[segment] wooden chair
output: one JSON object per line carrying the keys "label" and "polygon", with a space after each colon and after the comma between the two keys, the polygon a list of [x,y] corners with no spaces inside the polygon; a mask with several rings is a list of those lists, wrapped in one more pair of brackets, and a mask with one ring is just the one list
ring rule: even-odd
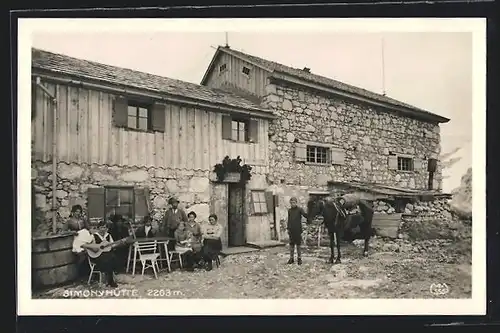
{"label": "wooden chair", "polygon": [[[159,268],[157,260],[160,255],[161,254],[157,252],[158,248],[157,241],[151,241],[137,242],[133,245],[136,247],[139,259],[142,265],[142,271],[141,275],[143,276],[146,269],[148,268],[152,268],[156,279],[158,278],[157,273],[159,270]],[[150,264],[147,263],[150,262]],[[135,267],[135,262],[134,265]]]}

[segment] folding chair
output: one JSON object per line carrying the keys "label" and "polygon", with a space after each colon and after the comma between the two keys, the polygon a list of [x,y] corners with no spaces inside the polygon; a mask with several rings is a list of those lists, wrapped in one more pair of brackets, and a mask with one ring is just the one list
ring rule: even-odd
{"label": "folding chair", "polygon": [[[157,273],[159,270],[159,268],[157,260],[160,255],[161,254],[157,252],[158,248],[157,241],[149,241],[137,242],[133,245],[136,246],[137,252],[142,265],[142,272],[141,274],[143,277],[145,269],[152,268],[156,279],[158,278]],[[147,263],[150,262],[150,264]]]}
{"label": "folding chair", "polygon": [[92,278],[92,277],[94,274],[98,274],[99,276],[99,284],[102,284],[102,276],[103,272],[100,271],[95,269],[96,265],[96,264],[91,261],[90,257],[87,256],[87,258],[90,268],[90,272],[88,280],[88,284],[90,285]]}
{"label": "folding chair", "polygon": [[[170,263],[175,262],[179,262],[179,265],[182,270],[183,266],[183,263],[182,256],[190,250],[186,248],[178,248],[175,250],[169,251],[168,256],[169,254],[169,261]],[[174,259],[174,255],[177,255],[177,259]]]}

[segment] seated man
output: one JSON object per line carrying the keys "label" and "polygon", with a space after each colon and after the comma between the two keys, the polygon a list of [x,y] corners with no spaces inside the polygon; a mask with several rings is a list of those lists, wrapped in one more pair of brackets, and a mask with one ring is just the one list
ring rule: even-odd
{"label": "seated man", "polygon": [[151,219],[150,216],[145,216],[143,220],[143,225],[136,230],[134,235],[138,238],[150,238],[155,236],[156,234],[155,230],[152,227]]}
{"label": "seated man", "polygon": [[113,238],[108,232],[108,227],[105,221],[100,221],[98,227],[98,231],[93,234],[93,239],[81,246],[83,249],[96,253],[107,248],[111,248],[111,251],[107,252],[103,252],[96,258],[89,260],[96,265],[96,269],[106,274],[107,281],[107,285],[113,287],[117,287],[117,283],[114,279],[113,273],[117,271],[117,261],[113,249],[119,244],[108,244],[114,242]]}
{"label": "seated man", "polygon": [[222,244],[221,239],[223,228],[217,221],[217,215],[213,214],[209,216],[209,224],[205,223],[202,225],[203,243],[203,258],[207,264],[206,269],[211,271],[212,267],[212,263],[219,254],[222,249]]}

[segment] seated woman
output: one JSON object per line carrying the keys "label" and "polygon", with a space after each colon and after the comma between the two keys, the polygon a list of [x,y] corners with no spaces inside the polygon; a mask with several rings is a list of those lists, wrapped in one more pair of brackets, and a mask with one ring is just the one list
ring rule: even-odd
{"label": "seated woman", "polygon": [[[114,279],[113,273],[117,271],[117,262],[115,254],[113,250],[109,252],[104,252],[98,257],[94,259],[89,259],[96,264],[96,269],[106,274],[107,281],[107,285],[113,287],[117,287],[117,283]],[[93,239],[89,242],[81,246],[88,251],[98,252],[102,247],[101,243],[106,242],[112,242],[114,241],[112,237],[108,232],[108,226],[105,221],[100,221],[98,227],[98,231],[93,234]]]}
{"label": "seated woman", "polygon": [[223,228],[217,221],[217,215],[211,214],[209,217],[209,224],[205,223],[202,225],[203,243],[203,258],[207,264],[206,269],[211,271],[213,261],[219,254],[222,249],[221,237]]}
{"label": "seated woman", "polygon": [[[175,251],[179,251],[179,255],[186,255],[192,251],[191,246],[191,236],[184,222],[180,222],[177,228],[174,233],[175,241]],[[188,262],[191,260],[187,260]]]}
{"label": "seated woman", "polygon": [[143,219],[143,225],[136,230],[134,235],[138,238],[150,238],[155,236],[156,234],[155,230],[152,228],[151,217],[146,215]]}
{"label": "seated woman", "polygon": [[191,247],[192,251],[187,257],[188,265],[188,269],[191,270],[195,268],[198,265],[202,258],[202,233],[201,229],[200,224],[196,222],[196,216],[197,218],[196,212],[192,211],[187,214],[188,221],[186,226],[191,236]]}

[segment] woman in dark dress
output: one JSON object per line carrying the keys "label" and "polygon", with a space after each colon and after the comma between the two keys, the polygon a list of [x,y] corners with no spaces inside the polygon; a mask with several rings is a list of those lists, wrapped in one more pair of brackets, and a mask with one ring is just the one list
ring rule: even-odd
{"label": "woman in dark dress", "polygon": [[207,265],[206,268],[207,270],[211,270],[213,265],[212,264],[222,249],[222,244],[221,239],[223,228],[217,221],[218,220],[217,215],[213,214],[209,216],[209,223],[205,223],[202,225],[203,243],[203,258]]}

